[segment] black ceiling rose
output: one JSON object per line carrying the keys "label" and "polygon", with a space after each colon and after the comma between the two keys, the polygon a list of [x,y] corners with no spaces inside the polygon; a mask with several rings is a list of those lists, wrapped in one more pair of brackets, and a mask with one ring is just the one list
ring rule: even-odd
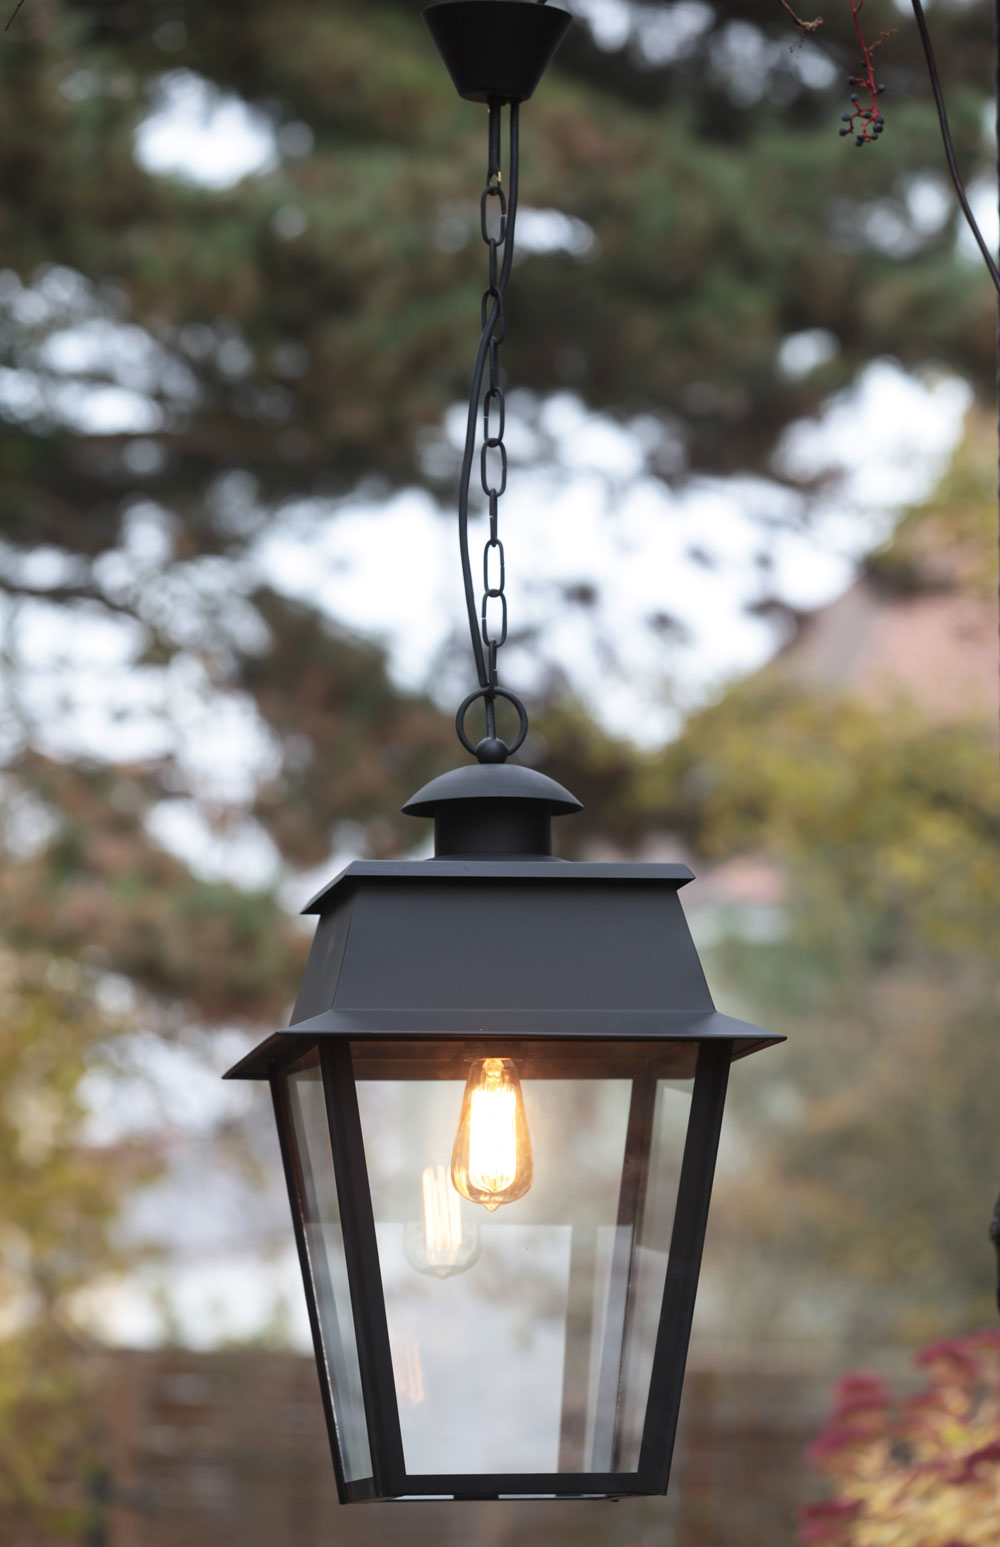
{"label": "black ceiling rose", "polygon": [[570,14],[556,7],[520,0],[444,0],[423,10],[423,17],[460,97],[477,102],[522,102],[531,97],[572,21]]}

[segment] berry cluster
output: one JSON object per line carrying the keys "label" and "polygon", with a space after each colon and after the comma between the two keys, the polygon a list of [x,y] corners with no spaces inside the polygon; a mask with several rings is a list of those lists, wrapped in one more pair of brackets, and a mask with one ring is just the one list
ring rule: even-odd
{"label": "berry cluster", "polygon": [[885,123],[878,106],[877,97],[886,90],[883,84],[875,82],[870,74],[865,77],[848,76],[849,87],[865,87],[871,96],[871,105],[861,108],[859,92],[855,91],[851,94],[852,112],[842,114],[842,124],[839,133],[842,137],[853,134],[856,147],[873,142],[884,132]]}

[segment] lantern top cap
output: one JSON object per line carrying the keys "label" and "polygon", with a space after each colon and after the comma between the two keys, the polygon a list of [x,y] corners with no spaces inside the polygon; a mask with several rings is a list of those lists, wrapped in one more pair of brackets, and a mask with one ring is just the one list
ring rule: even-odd
{"label": "lantern top cap", "polygon": [[467,765],[447,772],[432,780],[415,793],[401,809],[407,815],[433,817],[453,802],[510,800],[536,803],[547,807],[549,815],[567,815],[582,809],[582,804],[565,787],[534,769],[503,763]]}

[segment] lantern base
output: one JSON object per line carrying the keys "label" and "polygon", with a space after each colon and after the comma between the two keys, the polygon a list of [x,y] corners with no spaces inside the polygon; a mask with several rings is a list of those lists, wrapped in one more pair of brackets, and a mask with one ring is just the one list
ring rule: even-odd
{"label": "lantern base", "polygon": [[568,12],[526,0],[445,0],[422,11],[425,21],[460,96],[469,101],[510,103],[523,101],[531,97],[572,20]]}

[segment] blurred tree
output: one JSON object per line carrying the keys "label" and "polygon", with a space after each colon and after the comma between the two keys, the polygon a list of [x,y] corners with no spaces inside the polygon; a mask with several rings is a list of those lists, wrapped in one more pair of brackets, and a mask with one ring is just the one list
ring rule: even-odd
{"label": "blurred tree", "polygon": [[[1000,1170],[995,1094],[1000,1071],[996,1042],[995,901],[1000,883],[1000,826],[996,798],[995,728],[983,713],[969,714],[959,697],[943,713],[886,682],[873,702],[836,686],[802,682],[791,672],[792,649],[689,721],[681,738],[634,776],[621,802],[639,826],[683,834],[708,865],[742,856],[765,857],[780,873],[781,904],[731,921],[714,950],[714,974],[722,1002],[789,1034],[789,1046],[743,1070],[733,1084],[734,1143],[749,1123],[754,1131],[754,1162],[723,1178],[714,1212],[735,1290],[729,1313],[774,1335],[845,1336],[868,1345],[892,1336],[912,1341],[961,1330],[989,1314],[995,1292],[986,1231]],[[954,468],[926,506],[910,512],[867,569],[898,603],[926,594],[978,598],[983,620],[995,614],[985,590],[994,569],[993,434],[976,422]],[[934,671],[914,622],[910,645]]]}
{"label": "blurred tree", "polygon": [[926,1347],[916,1358],[926,1383],[914,1396],[893,1398],[879,1377],[860,1373],[839,1383],[835,1410],[809,1453],[813,1463],[833,1488],[833,1498],[803,1509],[799,1541],[819,1547],[959,1547],[989,1547],[1000,1529],[1000,1333],[991,1330]]}
{"label": "blurred tree", "polygon": [[[196,681],[207,706],[243,703],[267,741],[268,768],[249,801],[287,861],[321,858],[343,820],[370,822],[449,757],[450,732],[432,704],[394,689],[380,657],[248,577],[247,557],[290,500],[330,500],[377,474],[383,488],[418,481],[451,490],[453,462],[431,454],[444,411],[464,392],[482,275],[475,225],[482,156],[477,111],[456,98],[412,5],[190,6],[30,0],[15,15],[0,51],[0,212],[5,266],[0,284],[0,414],[9,422],[0,450],[0,584],[5,594],[5,662],[15,690],[40,633],[116,625],[141,697],[167,697],[170,683]],[[855,50],[846,8],[825,18],[822,41],[802,40],[779,5],[622,6],[614,47],[581,20],[526,120],[524,204],[572,216],[587,241],[529,257],[512,293],[506,364],[513,382],[538,395],[569,387],[595,409],[658,421],[649,468],[668,480],[703,471],[770,471],[780,433],[885,352],[914,367],[946,361],[983,385],[993,376],[994,331],[989,287],[955,245],[955,220],[943,203],[937,132],[915,37],[903,27],[881,52],[890,130],[878,147],[853,156],[835,133]],[[243,102],[264,142],[264,169],[220,191],[150,169],[149,115],[184,100],[194,113]],[[972,168],[981,154],[990,19],[978,7],[952,7],[939,42],[960,153]],[[210,801],[175,750],[124,768],[125,798],[146,804],[198,793],[217,824],[231,821],[226,800]],[[59,705],[11,692],[9,741],[15,757],[48,750]],[[827,363],[792,373],[782,365],[782,341],[804,329],[821,329]],[[365,841],[379,854],[410,840],[381,815]],[[111,768],[121,759],[112,733],[95,754]]]}
{"label": "blurred tree", "polygon": [[87,1141],[88,1110],[83,1084],[105,1065],[117,1042],[133,1028],[130,1018],[111,1012],[92,973],[70,956],[12,952],[0,950],[0,1190],[4,1202],[0,1224],[0,1511],[5,1531],[30,1540],[30,1520],[78,1540],[87,1500],[79,1479],[84,1458],[97,1439],[88,1395],[92,1364],[74,1312],[75,1296],[123,1262],[114,1228],[121,1197],[153,1170],[152,1156],[135,1146],[101,1147]]}

